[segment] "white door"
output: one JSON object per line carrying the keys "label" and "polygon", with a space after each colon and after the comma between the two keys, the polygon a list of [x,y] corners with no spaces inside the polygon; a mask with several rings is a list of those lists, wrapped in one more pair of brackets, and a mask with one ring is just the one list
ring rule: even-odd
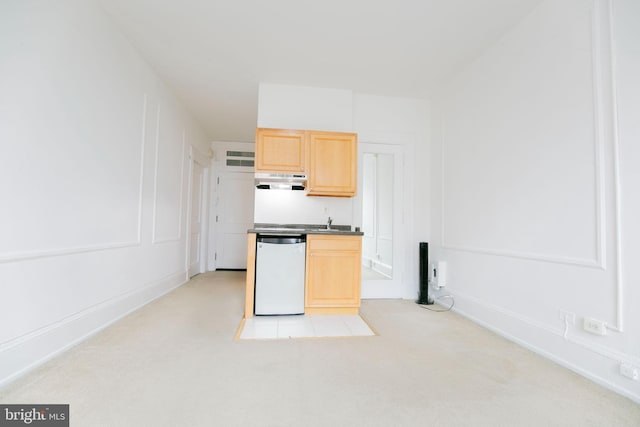
{"label": "white door", "polygon": [[206,179],[206,168],[202,161],[198,156],[194,156],[192,167],[191,182],[191,200],[189,230],[190,228],[188,260],[189,258],[189,278],[204,271],[204,256],[206,239],[202,239],[206,232],[204,230],[206,223],[203,219],[204,207],[206,206],[203,202]]}
{"label": "white door", "polygon": [[250,173],[241,173],[225,172],[218,175],[216,182],[217,186],[216,221],[216,269],[246,269],[247,245],[247,230],[253,228],[254,206],[254,175]]}

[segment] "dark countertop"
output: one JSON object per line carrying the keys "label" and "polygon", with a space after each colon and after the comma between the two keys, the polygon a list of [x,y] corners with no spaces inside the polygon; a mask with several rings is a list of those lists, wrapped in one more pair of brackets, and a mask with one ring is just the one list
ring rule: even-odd
{"label": "dark countertop", "polygon": [[275,224],[255,223],[253,228],[246,231],[249,233],[284,233],[313,234],[349,235],[361,236],[365,233],[361,231],[352,231],[352,227],[348,225],[333,225],[328,230],[326,224]]}

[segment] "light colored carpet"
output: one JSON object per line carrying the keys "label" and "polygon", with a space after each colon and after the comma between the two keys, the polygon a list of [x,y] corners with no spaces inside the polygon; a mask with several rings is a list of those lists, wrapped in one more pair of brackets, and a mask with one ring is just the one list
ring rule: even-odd
{"label": "light colored carpet", "polygon": [[363,301],[362,313],[380,336],[314,340],[233,340],[243,308],[244,272],[216,272],[195,277],[191,282],[120,321],[0,391],[0,403],[70,403],[71,426],[515,426],[640,426],[640,406],[516,345],[450,312],[436,313],[422,309],[412,302],[395,300]]}

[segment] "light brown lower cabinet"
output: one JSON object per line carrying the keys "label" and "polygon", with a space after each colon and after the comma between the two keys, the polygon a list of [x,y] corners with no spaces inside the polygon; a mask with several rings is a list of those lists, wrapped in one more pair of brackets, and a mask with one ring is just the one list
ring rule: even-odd
{"label": "light brown lower cabinet", "polygon": [[361,236],[319,235],[307,235],[307,244],[305,292],[305,314],[357,314],[360,303],[361,273]]}

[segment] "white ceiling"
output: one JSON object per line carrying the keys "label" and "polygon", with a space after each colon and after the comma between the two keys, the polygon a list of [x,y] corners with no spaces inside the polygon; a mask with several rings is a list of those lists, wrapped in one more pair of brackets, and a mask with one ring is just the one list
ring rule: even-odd
{"label": "white ceiling", "polygon": [[507,30],[526,15],[540,0],[234,0],[99,0],[128,38],[194,115],[213,140],[253,141],[257,117],[258,83],[263,82],[348,89],[368,94],[425,98],[434,87],[497,40]]}

